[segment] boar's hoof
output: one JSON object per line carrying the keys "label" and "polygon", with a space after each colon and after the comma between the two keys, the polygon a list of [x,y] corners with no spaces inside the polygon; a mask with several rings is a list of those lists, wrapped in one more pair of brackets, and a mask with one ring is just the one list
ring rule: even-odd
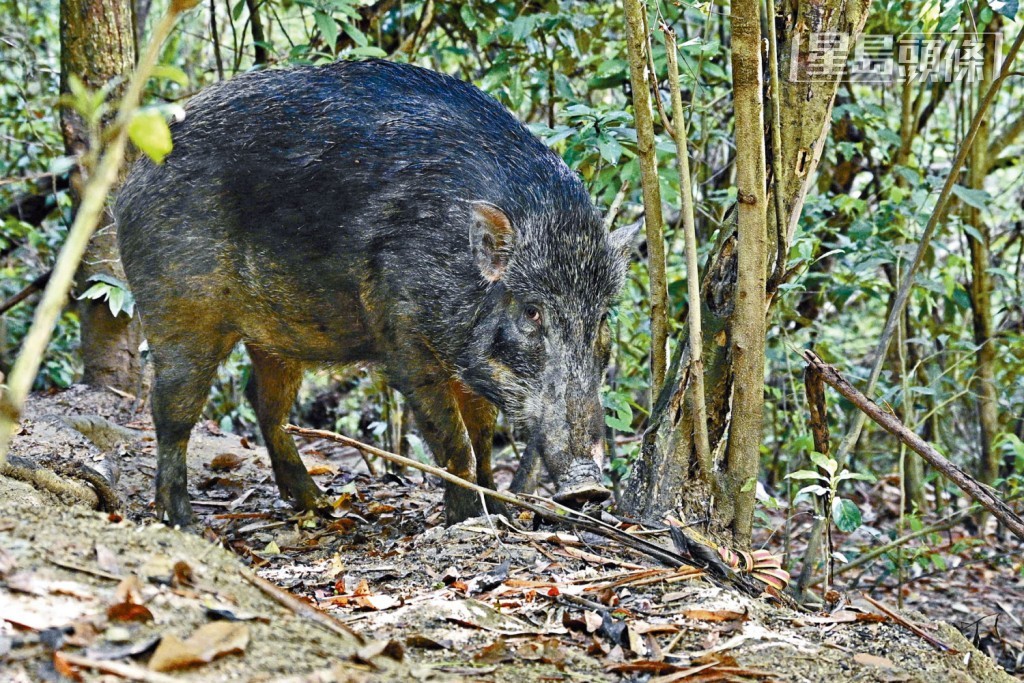
{"label": "boar's hoof", "polygon": [[611,492],[607,489],[596,482],[586,482],[573,486],[564,488],[556,493],[552,498],[557,502],[567,506],[577,508],[589,503],[598,503],[603,501],[610,497]]}

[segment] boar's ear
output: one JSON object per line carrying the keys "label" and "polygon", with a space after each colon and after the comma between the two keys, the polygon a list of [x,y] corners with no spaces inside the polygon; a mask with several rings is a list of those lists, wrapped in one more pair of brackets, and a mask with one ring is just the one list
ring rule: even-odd
{"label": "boar's ear", "polygon": [[509,220],[505,213],[495,205],[482,201],[477,201],[472,203],[472,212],[470,230],[470,247],[475,262],[485,280],[492,282],[499,280],[504,274],[515,235]]}
{"label": "boar's ear", "polygon": [[636,238],[643,221],[643,218],[635,223],[621,227],[609,234],[609,242],[613,252],[619,258],[624,261],[628,261]]}

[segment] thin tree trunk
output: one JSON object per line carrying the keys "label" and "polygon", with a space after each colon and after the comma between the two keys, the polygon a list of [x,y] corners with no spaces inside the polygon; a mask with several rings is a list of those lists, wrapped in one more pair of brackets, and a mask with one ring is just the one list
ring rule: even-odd
{"label": "thin tree trunk", "polygon": [[[734,310],[742,301],[736,295],[738,241],[735,229],[725,225],[708,261],[699,298],[703,327],[708,436],[716,475],[711,482],[692,474],[697,468],[689,396],[688,344],[681,344],[673,359],[664,391],[655,403],[634,468],[622,497],[623,508],[637,517],[655,519],[670,511],[687,521],[707,520],[703,532],[726,543],[731,537],[742,542],[750,528],[760,430],[754,438],[751,423],[759,423],[763,392],[763,354],[751,353],[750,342],[743,341],[745,376],[756,374],[757,388],[747,387],[743,398],[757,404],[757,415],[745,411],[745,435],[727,450],[723,443],[731,429],[730,414],[735,421],[735,369]],[[805,78],[781,79],[781,160],[776,160],[775,173],[785,179],[776,190],[781,199],[784,233],[771,239],[782,239],[777,253],[786,254],[808,190],[814,178],[827,132],[830,128],[832,104],[839,78],[809,84]],[[815,30],[848,33],[853,41],[862,29],[868,6],[867,0],[828,0],[823,4],[809,0],[790,0],[777,20],[778,55],[782,64],[801,64],[797,53],[801,40],[806,47],[808,26],[816,26]],[[753,194],[755,204],[744,207],[766,214],[764,175],[759,186],[749,187],[749,179],[740,180],[741,201]],[[760,290],[760,321],[747,320],[748,328],[761,328],[761,349],[764,343],[765,289]],[[750,279],[764,278],[768,264],[762,262],[761,274],[745,273]],[[725,492],[747,487],[739,501]],[[756,147],[764,149],[763,129],[758,131]],[[758,25],[756,2],[748,13]],[[767,244],[768,235],[753,236]],[[771,231],[776,234],[776,220],[771,220]],[[781,283],[781,278],[773,278],[772,288]],[[740,462],[729,463],[731,457],[740,457]]]}
{"label": "thin tree trunk", "polygon": [[268,52],[265,44],[266,40],[259,9],[259,0],[246,0],[246,5],[249,11],[251,32],[254,50],[254,61],[256,65],[265,65],[268,61]]}
{"label": "thin tree trunk", "polygon": [[644,17],[646,9],[640,0],[625,0],[627,35],[635,124],[643,190],[650,290],[651,294],[651,352],[652,404],[664,384],[667,362],[667,294],[662,209],[657,165],[646,51],[648,43]]}
{"label": "thin tree trunk", "polygon": [[732,35],[732,55],[738,199],[737,262],[738,267],[735,309],[732,321],[732,346],[734,385],[727,468],[728,486],[726,493],[731,496],[735,507],[732,530],[737,542],[746,545],[750,539],[763,423],[766,273],[768,227],[767,222],[765,149],[760,14],[758,0],[733,0],[731,5]]}
{"label": "thin tree trunk", "polygon": [[[103,88],[111,79],[128,77],[134,67],[136,54],[133,10],[131,0],[62,0],[60,18],[61,52],[61,92],[68,92],[68,81],[73,75],[93,89]],[[139,348],[142,338],[138,317],[112,316],[107,301],[85,300],[77,303],[81,326],[81,351],[84,367],[84,382],[96,386],[110,386],[129,392],[137,392],[142,369]],[[89,278],[99,275],[112,276],[123,282],[124,276],[119,260],[115,230],[110,212],[105,212],[100,225],[89,244],[76,278],[79,293],[90,286]],[[68,106],[61,110],[62,132],[67,153],[80,157],[87,153],[90,144],[88,128],[79,115]],[[71,177],[76,209],[85,179],[79,170]],[[123,88],[117,88],[113,94],[115,98],[121,95]]]}
{"label": "thin tree trunk", "polygon": [[695,454],[701,475],[706,481],[711,482],[713,464],[708,435],[702,349],[703,343],[694,210],[691,173],[689,163],[688,132],[682,104],[675,33],[668,29],[664,33],[675,137],[679,168],[682,223],[685,243],[688,299],[688,325],[689,329],[691,390],[690,401]]}
{"label": "thin tree trunk", "polygon": [[[975,231],[968,231],[972,270],[971,299],[973,314],[974,341],[978,347],[975,366],[975,392],[977,396],[981,449],[977,477],[982,482],[990,485],[999,477],[1000,457],[993,444],[999,432],[997,387],[995,380],[996,347],[993,336],[994,326],[992,303],[993,294],[990,267],[991,230],[981,210],[969,205],[966,218]],[[981,119],[969,159],[968,184],[971,189],[983,191],[990,164],[987,155],[990,142],[990,117],[987,113]],[[984,92],[992,80],[993,60],[996,48],[993,33],[987,32],[985,36],[983,77],[978,92]],[[989,30],[996,30],[998,23]]]}

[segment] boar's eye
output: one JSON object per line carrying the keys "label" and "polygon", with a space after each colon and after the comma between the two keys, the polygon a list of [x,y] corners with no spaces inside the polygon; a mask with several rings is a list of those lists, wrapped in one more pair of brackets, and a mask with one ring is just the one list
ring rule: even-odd
{"label": "boar's eye", "polygon": [[533,304],[527,304],[523,309],[523,313],[526,319],[539,326],[543,323],[543,319],[542,313],[539,307]]}

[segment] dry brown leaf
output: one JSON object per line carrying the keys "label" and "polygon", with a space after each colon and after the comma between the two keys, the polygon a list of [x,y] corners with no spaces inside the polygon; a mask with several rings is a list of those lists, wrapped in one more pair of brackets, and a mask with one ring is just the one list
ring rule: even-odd
{"label": "dry brown leaf", "polygon": [[606,670],[613,673],[625,674],[632,673],[643,673],[655,675],[661,675],[681,671],[683,667],[665,662],[661,661],[637,660],[637,661],[614,664],[607,666]]}
{"label": "dry brown leaf", "polygon": [[515,656],[509,648],[505,639],[499,638],[490,644],[480,649],[473,657],[475,661],[486,664],[496,664],[508,661],[513,661]]}
{"label": "dry brown leaf", "polygon": [[731,621],[745,620],[749,617],[746,613],[727,610],[717,610],[713,611],[700,609],[691,609],[684,612],[684,617],[700,621],[720,622]]}
{"label": "dry brown leaf", "polygon": [[227,654],[244,652],[250,638],[248,625],[235,622],[218,621],[206,624],[197,629],[190,638],[183,641],[172,633],[164,636],[149,662],[150,670],[165,672],[207,663]]}
{"label": "dry brown leaf", "polygon": [[854,655],[854,661],[859,664],[881,668],[895,669],[896,665],[890,660],[883,656],[874,655],[867,653],[858,653]]}
{"label": "dry brown leaf", "polygon": [[352,593],[352,595],[357,596],[363,596],[370,595],[371,591],[366,580],[362,579],[358,584]]}
{"label": "dry brown leaf", "polygon": [[209,469],[217,471],[226,471],[235,469],[244,463],[244,458],[236,454],[228,452],[229,453],[222,453],[214,457],[209,464]]}
{"label": "dry brown leaf", "polygon": [[328,464],[318,464],[307,469],[308,474],[312,476],[331,475],[336,475],[338,472],[338,468]]}
{"label": "dry brown leaf", "polygon": [[78,669],[69,663],[64,657],[62,653],[58,651],[53,653],[53,660],[54,670],[62,677],[74,681],[82,681],[83,679]]}
{"label": "dry brown leaf", "polygon": [[356,605],[365,609],[373,610],[377,611],[389,609],[402,604],[401,599],[386,595],[361,595],[355,597],[353,601]]}
{"label": "dry brown leaf", "polygon": [[107,616],[110,621],[121,622],[136,622],[141,623],[148,622],[153,620],[153,614],[148,608],[140,604],[129,602],[125,602],[110,606],[107,611]]}

